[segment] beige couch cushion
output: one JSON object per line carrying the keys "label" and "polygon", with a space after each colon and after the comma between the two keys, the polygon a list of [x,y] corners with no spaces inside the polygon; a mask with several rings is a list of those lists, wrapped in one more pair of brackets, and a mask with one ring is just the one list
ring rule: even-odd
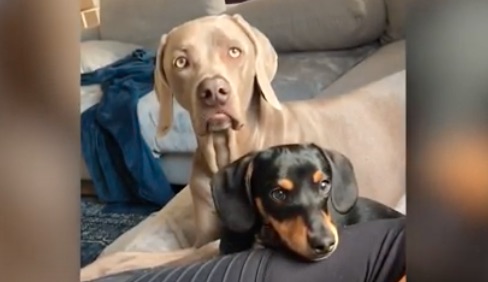
{"label": "beige couch cushion", "polygon": [[405,38],[406,15],[407,13],[407,0],[385,0],[387,12],[387,24],[385,32],[381,38],[382,43],[387,43]]}
{"label": "beige couch cushion", "polygon": [[386,15],[384,0],[252,0],[227,9],[226,14],[240,14],[253,25],[267,35],[274,46],[279,51],[323,51],[353,47],[365,44],[377,39],[382,35],[385,29]]}
{"label": "beige couch cushion", "polygon": [[146,48],[156,50],[158,46],[161,35],[168,32],[174,27],[191,19],[202,16],[222,13],[225,9],[225,0],[104,0],[100,2],[100,15],[101,19],[100,32],[100,37],[105,40],[115,40],[140,45]]}

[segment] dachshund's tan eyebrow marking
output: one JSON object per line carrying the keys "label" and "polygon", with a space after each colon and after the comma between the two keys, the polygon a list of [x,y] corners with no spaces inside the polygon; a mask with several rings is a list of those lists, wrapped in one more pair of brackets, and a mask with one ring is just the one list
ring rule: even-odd
{"label": "dachshund's tan eyebrow marking", "polygon": [[312,177],[313,178],[313,182],[316,183],[320,182],[324,177],[324,173],[323,175],[322,171],[319,170],[315,172]]}
{"label": "dachshund's tan eyebrow marking", "polygon": [[294,187],[293,182],[290,180],[286,178],[282,178],[284,179],[277,180],[279,181],[277,182],[280,187],[286,190],[292,190]]}

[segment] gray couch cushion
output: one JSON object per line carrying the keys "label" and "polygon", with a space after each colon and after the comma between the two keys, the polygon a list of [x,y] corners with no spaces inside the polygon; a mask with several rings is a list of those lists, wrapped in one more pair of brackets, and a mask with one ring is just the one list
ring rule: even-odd
{"label": "gray couch cushion", "polygon": [[314,97],[325,89],[341,76],[376,50],[378,44],[373,44],[348,50],[321,52],[303,52],[279,54],[278,70],[275,79],[271,82],[278,96],[281,101],[302,100],[309,99]]}
{"label": "gray couch cushion", "polygon": [[240,14],[248,21],[268,36],[275,48],[279,51],[323,51],[356,47],[377,40],[383,33],[385,29],[386,15],[384,0],[252,0],[227,9],[226,14]]}
{"label": "gray couch cushion", "polygon": [[225,0],[104,0],[100,2],[100,35],[103,40],[115,40],[139,45],[153,50],[157,49],[162,34],[169,32],[172,28],[188,20],[202,16],[208,15],[219,14],[225,11]]}

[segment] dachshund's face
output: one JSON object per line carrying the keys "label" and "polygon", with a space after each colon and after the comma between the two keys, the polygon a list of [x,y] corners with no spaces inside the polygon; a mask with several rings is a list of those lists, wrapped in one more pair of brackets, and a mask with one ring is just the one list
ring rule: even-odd
{"label": "dachshund's face", "polygon": [[[213,183],[215,204],[225,224],[235,231],[244,231],[252,226],[266,224],[278,235],[282,244],[295,253],[302,257],[313,261],[323,259],[332,253],[337,247],[339,240],[337,229],[334,224],[329,209],[334,209],[339,212],[345,212],[353,206],[357,197],[357,190],[351,165],[347,158],[341,154],[336,152],[322,149],[312,144],[302,145],[294,144],[273,147],[263,151],[247,155],[230,165],[216,176]],[[234,191],[240,200],[234,201],[231,191],[233,184],[237,184]],[[228,176],[236,177],[241,180],[234,183]]]}
{"label": "dachshund's face", "polygon": [[313,150],[300,146],[295,146],[268,150],[256,155],[252,163],[249,182],[254,203],[257,210],[264,223],[270,224],[281,240],[287,247],[302,256],[314,260],[325,257],[334,250],[338,242],[337,230],[327,212],[327,203],[331,190],[331,168],[329,163],[321,156],[321,152],[317,149]]}

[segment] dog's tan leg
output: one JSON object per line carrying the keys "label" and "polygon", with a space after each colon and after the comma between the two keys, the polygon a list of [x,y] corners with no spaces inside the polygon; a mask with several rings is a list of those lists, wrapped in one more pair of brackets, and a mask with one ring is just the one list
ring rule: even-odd
{"label": "dog's tan leg", "polygon": [[180,266],[207,261],[220,255],[219,246],[220,240],[216,240],[201,247],[196,249],[186,255],[175,260],[172,260],[165,264],[165,266],[173,267]]}
{"label": "dog's tan leg", "polygon": [[221,225],[220,220],[216,214],[212,203],[207,202],[209,199],[199,199],[198,196],[193,198],[195,213],[197,238],[192,249],[194,251],[187,256],[169,263],[172,266],[179,266],[211,259],[219,254],[219,245],[220,227]]}
{"label": "dog's tan leg", "polygon": [[196,228],[196,239],[193,245],[197,249],[215,240],[219,239],[221,225],[220,220],[215,210],[210,184],[210,179],[198,164],[199,162],[204,163],[198,155],[195,158],[190,185],[190,189],[192,196]]}
{"label": "dog's tan leg", "polygon": [[163,253],[132,252],[120,252],[108,255],[107,256],[98,258],[97,260],[81,269],[80,276],[80,282],[88,281],[109,275],[131,270],[149,268],[160,266],[171,261],[184,257],[194,252],[194,249],[183,249],[185,250],[174,251]]}
{"label": "dog's tan leg", "polygon": [[197,237],[193,247],[199,248],[215,240],[219,239],[220,233],[220,220],[214,210],[213,204],[211,208],[206,200],[202,199],[198,200],[194,199],[194,205],[196,221],[197,232]]}

